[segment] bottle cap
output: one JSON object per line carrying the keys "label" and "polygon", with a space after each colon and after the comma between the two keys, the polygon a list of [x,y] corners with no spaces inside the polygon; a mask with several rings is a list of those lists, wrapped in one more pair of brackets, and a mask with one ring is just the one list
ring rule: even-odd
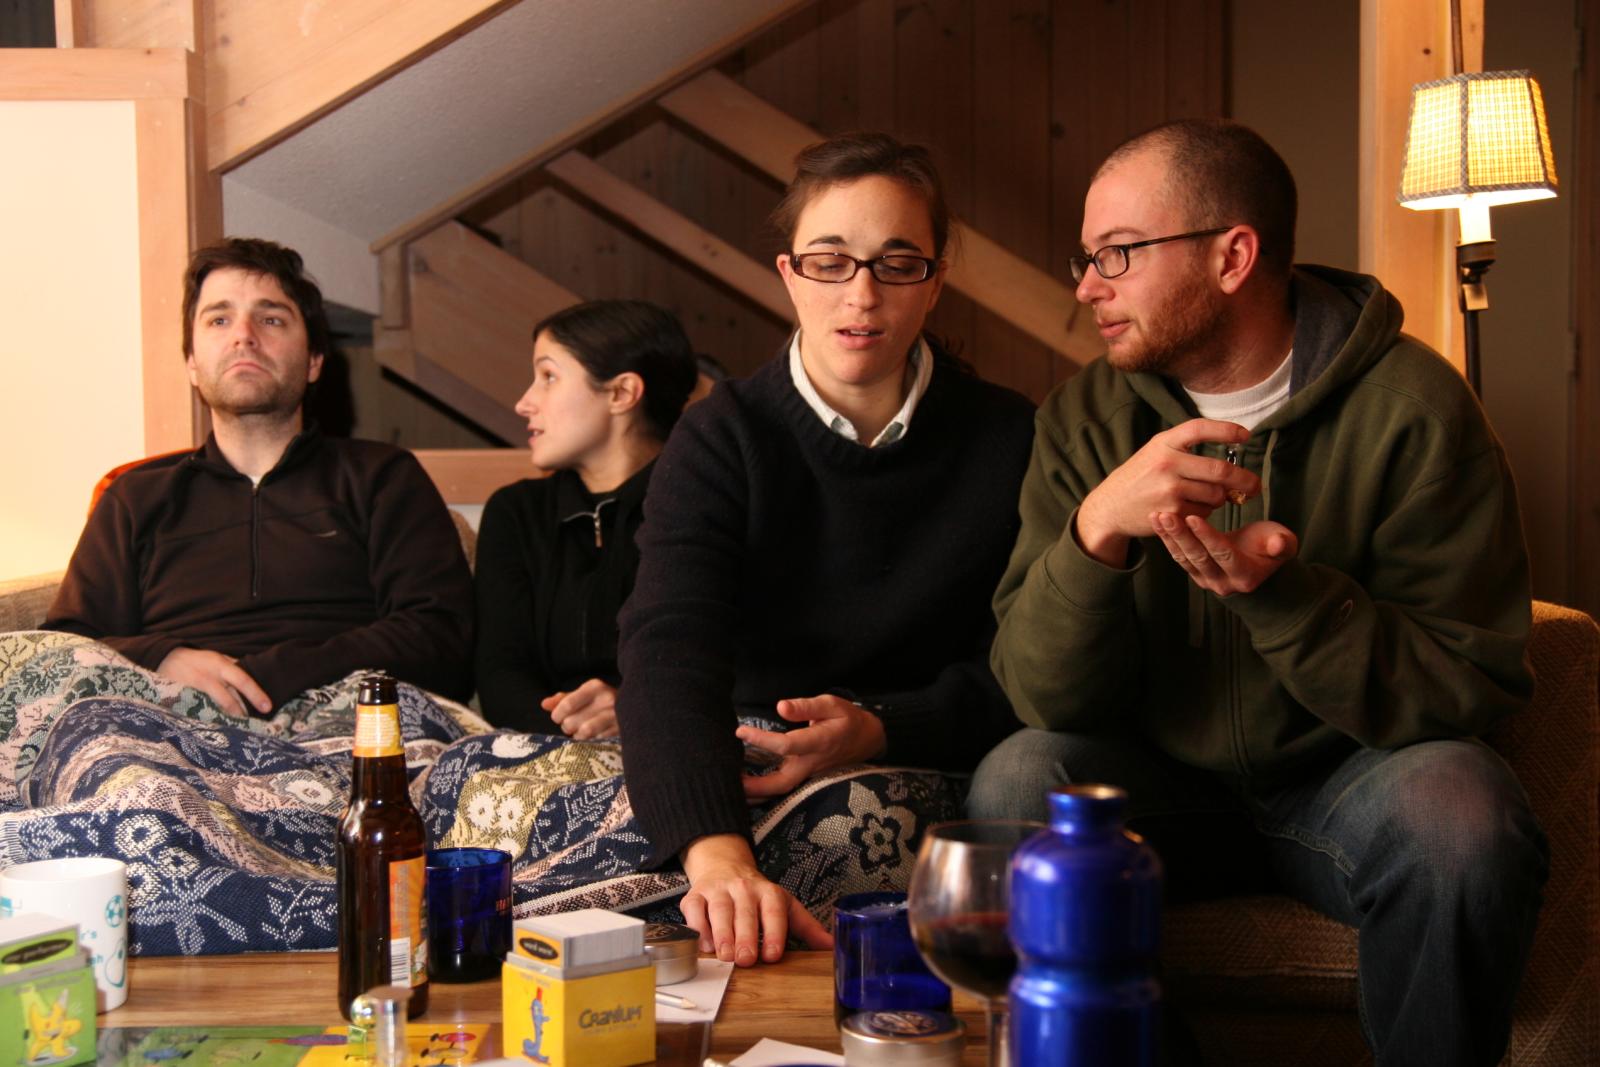
{"label": "bottle cap", "polygon": [[679,924],[667,922],[649,922],[645,932],[645,947],[655,967],[655,984],[661,987],[695,978],[698,972],[698,950],[699,936],[692,928]]}
{"label": "bottle cap", "polygon": [[923,1067],[960,1067],[966,1026],[947,1012],[905,1010],[855,1013],[845,1019],[841,1027],[841,1043],[848,1067],[900,1067],[905,1064]]}

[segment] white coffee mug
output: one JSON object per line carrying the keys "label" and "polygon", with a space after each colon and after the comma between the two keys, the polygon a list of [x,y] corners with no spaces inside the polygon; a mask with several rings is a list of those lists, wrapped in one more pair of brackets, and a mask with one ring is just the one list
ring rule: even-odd
{"label": "white coffee mug", "polygon": [[0,917],[39,912],[78,925],[80,944],[90,950],[97,990],[97,1011],[104,1012],[122,1005],[127,997],[127,888],[125,863],[102,857],[81,857],[39,861],[16,865],[0,872]]}

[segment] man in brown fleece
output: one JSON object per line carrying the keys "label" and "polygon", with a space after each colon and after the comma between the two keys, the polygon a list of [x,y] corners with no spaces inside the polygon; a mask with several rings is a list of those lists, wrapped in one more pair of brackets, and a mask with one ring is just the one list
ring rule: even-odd
{"label": "man in brown fleece", "polygon": [[97,639],[144,668],[206,693],[230,715],[267,714],[302,691],[364,668],[383,669],[414,684],[458,698],[470,693],[471,579],[455,532],[439,494],[409,452],[373,442],[325,438],[304,420],[302,401],[322,370],[330,336],[320,293],[295,251],[263,240],[230,239],[195,253],[185,277],[184,338],[189,378],[212,414],[213,432],[200,449],[152,460],[123,474],[106,490],[89,519],[44,626]]}

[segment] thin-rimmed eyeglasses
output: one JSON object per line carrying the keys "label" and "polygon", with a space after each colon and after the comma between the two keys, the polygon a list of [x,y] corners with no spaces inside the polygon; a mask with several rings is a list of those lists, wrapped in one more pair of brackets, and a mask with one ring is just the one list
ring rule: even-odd
{"label": "thin-rimmed eyeglasses", "polygon": [[860,259],[841,253],[830,252],[796,253],[790,252],[789,257],[790,266],[798,276],[814,281],[832,284],[849,282],[863,266],[867,268],[878,282],[888,285],[910,285],[926,281],[935,274],[938,264],[936,259],[900,254],[883,255],[872,259]]}
{"label": "thin-rimmed eyeglasses", "polygon": [[1089,255],[1077,255],[1069,258],[1069,269],[1075,283],[1082,283],[1091,262],[1102,278],[1111,279],[1124,274],[1129,268],[1129,251],[1148,246],[1224,233],[1234,227],[1224,226],[1151,239],[1131,243],[1106,245]]}

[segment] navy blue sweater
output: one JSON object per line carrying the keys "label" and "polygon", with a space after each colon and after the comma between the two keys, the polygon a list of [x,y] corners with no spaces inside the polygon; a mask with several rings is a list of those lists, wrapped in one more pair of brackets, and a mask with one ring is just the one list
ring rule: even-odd
{"label": "navy blue sweater", "polygon": [[967,770],[1018,723],[986,664],[995,625],[989,602],[1019,530],[1017,499],[1032,445],[1032,407],[1023,397],[972,376],[942,353],[905,437],[873,449],[833,434],[807,405],[790,380],[786,350],[746,380],[729,382],[686,412],[656,464],[639,537],[640,570],[621,619],[621,689],[618,709],[629,798],[652,844],[652,864],[666,863],[697,836],[750,832],[735,714],[774,715],[777,700],[833,692],[859,700],[880,714],[887,732],[886,763]]}

